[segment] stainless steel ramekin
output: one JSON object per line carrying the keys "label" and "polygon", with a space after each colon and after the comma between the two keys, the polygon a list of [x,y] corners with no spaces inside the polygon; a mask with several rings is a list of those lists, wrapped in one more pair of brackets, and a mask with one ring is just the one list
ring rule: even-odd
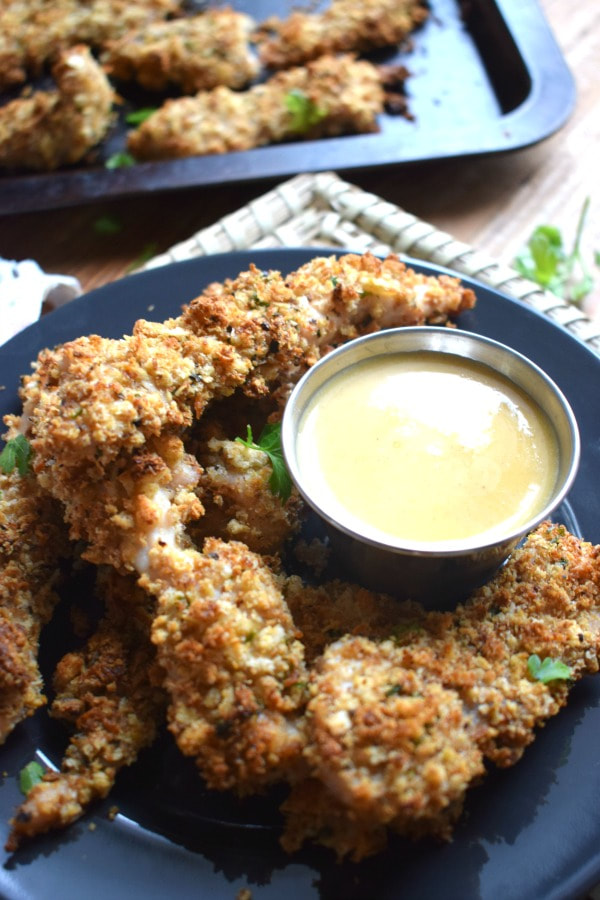
{"label": "stainless steel ramekin", "polygon": [[[488,579],[503,562],[526,533],[552,514],[565,497],[576,475],[580,453],[579,431],[572,409],[558,387],[538,366],[516,351],[491,339],[457,329],[426,326],[391,329],[354,340],[327,355],[304,375],[295,388],[287,404],[282,425],[282,443],[286,462],[293,480],[304,499],[325,522],[342,576],[375,590],[388,592],[398,597],[418,600],[433,608],[445,608]],[[481,363],[508,379],[524,392],[545,412],[554,428],[558,447],[558,471],[552,495],[543,508],[516,530],[509,531],[491,542],[484,542],[476,537],[435,545],[424,542],[392,541],[385,543],[362,534],[339,517],[335,519],[325,511],[303,477],[297,453],[296,437],[301,419],[311,398],[326,381],[358,362],[381,355],[409,353],[421,351],[447,354]]]}

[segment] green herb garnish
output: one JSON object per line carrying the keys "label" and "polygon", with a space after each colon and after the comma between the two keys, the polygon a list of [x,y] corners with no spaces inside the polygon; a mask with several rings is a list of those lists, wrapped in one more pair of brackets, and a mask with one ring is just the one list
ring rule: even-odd
{"label": "green herb garnish", "polygon": [[[581,239],[590,201],[588,196],[584,202],[579,219],[573,248],[569,254],[566,250],[560,229],[550,225],[541,225],[536,228],[529,239],[527,246],[514,260],[514,266],[521,275],[571,303],[579,303],[593,290],[594,280],[588,269],[581,251]],[[600,255],[597,251],[593,257],[597,266]]]}
{"label": "green herb garnish", "polygon": [[157,244],[153,242],[148,244],[147,244],[139,255],[128,267],[126,271],[131,272],[143,265],[157,254]]}
{"label": "green herb garnish", "polygon": [[31,761],[19,772],[19,788],[24,795],[28,794],[32,787],[41,781],[45,771],[42,765],[36,761]]}
{"label": "green herb garnish", "polygon": [[125,118],[127,124],[137,126],[146,121],[157,109],[157,107],[148,107],[146,108],[141,108],[128,113]]}
{"label": "green herb garnish", "polygon": [[130,154],[126,152],[117,152],[109,157],[105,162],[105,168],[112,170],[120,168],[125,168],[133,166],[136,164],[135,158]]}
{"label": "green herb garnish", "polygon": [[254,442],[251,425],[247,425],[247,435],[246,439],[237,436],[236,440],[251,449],[260,450],[266,453],[272,466],[272,473],[268,483],[273,494],[278,495],[283,503],[287,501],[291,493],[292,483],[284,460],[281,442],[281,423],[266,424],[259,438],[258,443]]}
{"label": "green herb garnish", "polygon": [[16,467],[20,475],[26,475],[29,471],[32,452],[31,446],[26,438],[21,433],[14,438],[8,441],[0,454],[0,468],[6,474],[11,474]]}
{"label": "green herb garnish", "polygon": [[542,662],[537,654],[534,654],[529,657],[527,665],[530,675],[535,679],[545,684],[551,681],[558,680],[566,680],[572,677],[571,668],[561,661],[546,657]]}
{"label": "green herb garnish", "polygon": [[302,90],[296,89],[292,89],[285,95],[284,100],[287,109],[291,115],[290,129],[292,132],[302,134],[307,132],[327,116],[327,111],[319,106],[308,96]]}
{"label": "green herb garnish", "polygon": [[109,235],[116,234],[122,231],[123,226],[121,221],[117,217],[110,215],[104,215],[95,220],[93,226],[96,233],[104,235]]}

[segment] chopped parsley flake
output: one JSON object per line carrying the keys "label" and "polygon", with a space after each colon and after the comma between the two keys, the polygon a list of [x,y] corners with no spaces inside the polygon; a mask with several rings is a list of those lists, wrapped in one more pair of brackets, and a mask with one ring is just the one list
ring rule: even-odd
{"label": "chopped parsley flake", "polygon": [[537,654],[532,654],[528,660],[528,669],[531,676],[544,684],[556,680],[566,680],[572,678],[572,673],[571,668],[559,660],[554,660],[547,656],[542,662]]}
{"label": "chopped parsley flake", "polygon": [[21,433],[13,439],[8,441],[5,446],[0,455],[0,469],[6,474],[11,474],[16,467],[20,475],[26,475],[29,471],[32,452],[31,447],[27,439]]}

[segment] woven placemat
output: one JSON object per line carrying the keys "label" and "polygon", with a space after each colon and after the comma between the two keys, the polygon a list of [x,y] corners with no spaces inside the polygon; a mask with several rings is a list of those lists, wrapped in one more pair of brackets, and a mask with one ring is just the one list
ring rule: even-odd
{"label": "woven placemat", "polygon": [[316,246],[342,247],[358,252],[370,251],[381,256],[392,252],[441,265],[466,275],[529,304],[566,328],[600,355],[600,328],[575,307],[520,276],[515,270],[494,260],[483,253],[381,198],[343,180],[333,172],[297,176],[277,187],[146,263],[144,269],[211,254],[253,248]]}

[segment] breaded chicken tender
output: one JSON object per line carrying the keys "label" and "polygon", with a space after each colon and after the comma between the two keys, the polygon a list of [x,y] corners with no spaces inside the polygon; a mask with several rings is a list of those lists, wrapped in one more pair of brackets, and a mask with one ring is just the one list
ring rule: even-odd
{"label": "breaded chicken tender", "polygon": [[[413,628],[381,642],[350,635],[329,646],[311,671],[306,723],[307,743],[304,753],[312,777],[321,782],[329,795],[309,810],[300,784],[285,805],[289,821],[284,843],[291,851],[309,837],[334,848],[338,854],[361,857],[369,846],[380,847],[383,825],[412,837],[431,832],[448,838],[451,824],[461,811],[465,791],[483,772],[484,758],[502,767],[516,763],[535,736],[535,730],[566,703],[570,684],[584,675],[598,672],[600,648],[600,548],[578,540],[561,525],[542,524],[489,583],[475,592],[467,603],[448,613],[431,612],[416,620]],[[547,681],[536,678],[531,659],[561,661],[567,673]]]}
{"label": "breaded chicken tender", "polygon": [[135,761],[141,749],[151,744],[164,714],[166,698],[160,686],[161,674],[156,664],[154,648],[149,639],[153,600],[131,580],[110,571],[101,571],[97,589],[106,599],[106,612],[96,631],[81,650],[68,653],[58,664],[54,678],[55,697],[50,714],[70,724],[73,732],[59,772],[47,772],[42,781],[32,787],[11,821],[12,830],[6,846],[9,851],[15,851],[22,840],[53,829],[66,826],[81,816],[90,803],[106,796],[112,787],[119,770]]}
{"label": "breaded chicken tender", "polygon": [[24,82],[29,74],[37,75],[48,60],[52,60],[56,53],[81,42],[96,48],[102,46],[109,40],[115,40],[130,30],[177,12],[181,4],[178,0],[61,0],[3,0],[0,6],[0,87]]}
{"label": "breaded chicken tender", "polygon": [[132,336],[116,341],[92,335],[41,353],[31,375],[25,378],[21,393],[25,408],[20,426],[32,443],[35,473],[42,487],[63,503],[72,538],[89,542],[85,555],[92,563],[108,563],[123,571],[146,572],[147,550],[159,538],[180,547],[185,523],[203,514],[202,506],[194,490],[201,474],[197,462],[186,452],[181,438],[210,402],[242,388],[251,398],[272,395],[282,401],[304,371],[337,343],[380,327],[441,321],[473,305],[476,296],[453,278],[420,276],[392,257],[383,262],[369,255],[315,260],[285,279],[277,272],[264,273],[254,268],[221,285],[211,285],[176,318],[161,324],[138,321]]}
{"label": "breaded chicken tender", "polygon": [[304,662],[303,648],[276,578],[260,556],[251,552],[241,543],[207,539],[202,554],[192,551],[176,552],[157,547],[151,551],[154,582],[146,585],[158,598],[158,611],[152,627],[152,639],[157,646],[158,660],[166,673],[164,684],[171,697],[167,720],[181,751],[195,760],[209,788],[232,789],[241,794],[258,791],[291,773],[301,764],[301,752],[304,741],[299,713],[305,701],[308,676]]}
{"label": "breaded chicken tender", "polygon": [[105,137],[112,123],[113,91],[103,71],[94,59],[86,46],[78,45],[62,52],[53,67],[52,72],[57,88],[53,91],[38,91],[27,97],[14,100],[0,108],[0,167],[52,170],[62,166],[78,162]]}
{"label": "breaded chicken tender", "polygon": [[123,80],[135,80],[148,90],[161,91],[174,84],[180,86],[183,92],[189,94],[223,85],[233,88],[242,88],[258,74],[259,66],[258,59],[250,50],[249,37],[254,23],[250,17],[230,9],[210,9],[194,17],[155,22],[140,30],[127,34],[118,41],[110,43],[102,56],[102,62],[110,76]]}
{"label": "breaded chicken tender", "polygon": [[0,472],[0,744],[17,724],[46,702],[37,657],[41,627],[49,621],[58,599],[56,588],[60,580],[60,561],[70,555],[66,530],[62,521],[59,505],[43,492],[31,474],[21,475],[16,471],[9,475]]}
{"label": "breaded chicken tender", "polygon": [[206,537],[216,536],[244,543],[249,549],[262,555],[279,554],[288,539],[299,530],[302,522],[303,505],[295,489],[286,503],[268,487],[273,470],[266,452],[250,448],[239,442],[212,437],[196,456],[203,470],[198,483],[198,491],[205,511],[203,516],[190,524],[188,531],[195,544],[201,544]]}
{"label": "breaded chicken tender", "polygon": [[379,72],[370,62],[349,57],[324,56],[307,65],[279,73],[266,82],[254,86],[245,92],[236,92],[224,87],[186,97],[169,100],[128,136],[128,149],[138,160],[153,160],[225,153],[249,149],[290,139],[314,139],[352,133],[365,133],[377,131],[377,116],[383,111],[384,93]]}
{"label": "breaded chicken tender", "polygon": [[261,59],[264,64],[272,68],[282,68],[303,63],[322,55],[349,51],[362,52],[399,43],[405,39],[413,29],[427,19],[427,11],[421,0],[332,0],[330,6],[321,14],[295,11],[285,20],[273,17],[262,24],[258,41]]}

